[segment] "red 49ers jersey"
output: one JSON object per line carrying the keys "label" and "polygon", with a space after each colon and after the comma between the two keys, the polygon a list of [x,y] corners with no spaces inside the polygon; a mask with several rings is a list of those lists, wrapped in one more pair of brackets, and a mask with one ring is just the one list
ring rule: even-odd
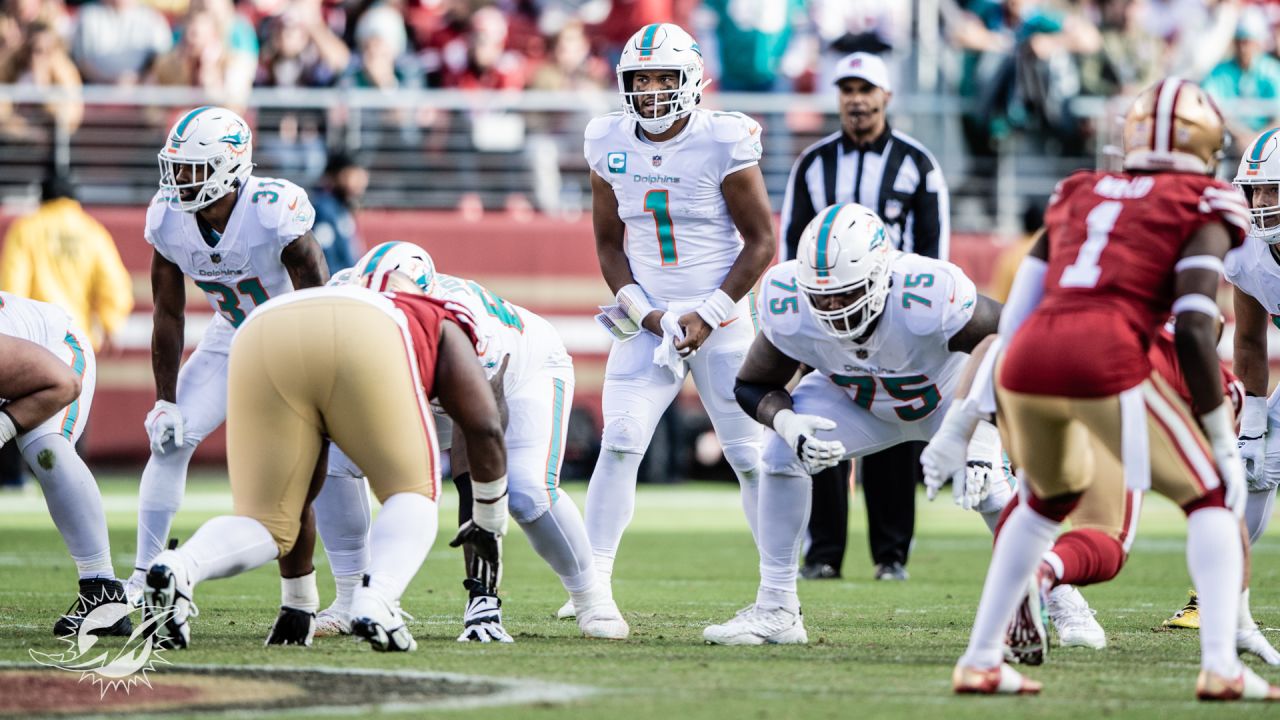
{"label": "red 49ers jersey", "polygon": [[1169,315],[1174,297],[1175,266],[1192,234],[1207,223],[1222,222],[1230,232],[1234,247],[1242,241],[1249,222],[1243,194],[1228,184],[1203,175],[1172,173],[1134,175],[1080,171],[1059,184],[1046,215],[1049,255],[1043,300],[1011,341],[1002,366],[1000,384],[1015,392],[1072,397],[1103,397],[1120,393],[1144,380],[1153,370],[1147,353],[1153,338]]}
{"label": "red 49ers jersey", "polygon": [[[1149,353],[1153,369],[1175,392],[1188,407],[1193,407],[1190,392],[1181,373],[1176,351],[1173,331],[1167,324],[1156,335]],[[1243,406],[1245,393],[1242,382],[1233,374],[1229,363],[1220,360],[1220,372],[1224,395],[1231,404],[1233,418],[1238,418]],[[1194,409],[1198,416],[1202,409]]]}

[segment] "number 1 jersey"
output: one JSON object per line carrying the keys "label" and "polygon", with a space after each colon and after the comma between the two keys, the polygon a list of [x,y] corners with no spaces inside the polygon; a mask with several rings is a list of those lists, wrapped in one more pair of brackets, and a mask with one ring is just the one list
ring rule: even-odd
{"label": "number 1 jersey", "polygon": [[759,163],[762,151],[760,125],[743,114],[695,109],[683,131],[671,140],[655,144],[641,137],[637,122],[619,112],[593,119],[586,128],[584,152],[592,171],[610,184],[617,199],[618,213],[626,226],[626,253],[634,279],[652,299],[670,301],[701,300],[719,288],[744,244],[730,216],[720,185],[728,175]]}
{"label": "number 1 jersey", "polygon": [[1106,397],[1134,387],[1150,375],[1152,368],[1148,354],[1153,338],[1170,315],[1175,290],[1175,266],[1193,233],[1208,223],[1221,222],[1230,231],[1233,248],[1243,240],[1249,222],[1244,196],[1231,185],[1208,176],[1183,173],[1127,174],[1084,171],[1073,174],[1058,185],[1045,216],[1050,256],[1041,303],[1011,340],[1000,371],[1000,384],[1010,391],[1066,397]]}
{"label": "number 1 jersey", "polygon": [[250,176],[242,187],[224,232],[215,244],[207,243],[197,225],[195,215],[170,208],[165,195],[158,192],[148,209],[144,237],[160,255],[174,264],[204,292],[214,310],[225,323],[215,321],[209,328],[210,340],[226,351],[233,332],[255,308],[269,299],[293,290],[291,279],[280,258],[283,248],[311,229],[315,214],[304,190],[286,180]]}

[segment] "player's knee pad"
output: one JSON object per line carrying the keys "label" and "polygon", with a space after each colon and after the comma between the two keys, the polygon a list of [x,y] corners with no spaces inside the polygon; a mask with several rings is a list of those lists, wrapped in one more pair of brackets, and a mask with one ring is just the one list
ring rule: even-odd
{"label": "player's knee pad", "polygon": [[647,439],[643,427],[640,422],[629,416],[621,416],[607,419],[602,438],[602,451],[628,454],[643,455]]}
{"label": "player's knee pad", "polygon": [[760,446],[755,443],[737,443],[735,444],[725,445],[722,449],[725,459],[734,471],[740,474],[753,472],[759,469],[762,457]]}
{"label": "player's knee pad", "polygon": [[800,476],[807,476],[797,455],[781,438],[775,435],[770,435],[767,439],[763,450],[761,464],[764,472],[777,475]]}
{"label": "player's knee pad", "polygon": [[525,525],[532,523],[548,511],[551,504],[545,488],[535,491],[530,488],[521,488],[509,487],[508,511],[510,515],[518,524]]}

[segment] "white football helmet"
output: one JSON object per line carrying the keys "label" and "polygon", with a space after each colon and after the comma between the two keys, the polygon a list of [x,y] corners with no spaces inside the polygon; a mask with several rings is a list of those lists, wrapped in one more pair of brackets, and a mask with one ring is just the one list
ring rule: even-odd
{"label": "white football helmet", "polygon": [[[701,100],[701,92],[711,80],[703,78],[704,62],[698,45],[692,36],[675,24],[663,23],[646,25],[629,39],[623,49],[616,71],[624,114],[636,120],[644,130],[656,134],[665,132],[680,118],[690,114]],[[637,70],[675,70],[678,74],[678,85],[675,89],[637,92],[632,91],[632,79]],[[643,114],[636,108],[650,97],[654,101],[652,118]]]}
{"label": "white football helmet", "polygon": [[1280,128],[1273,128],[1264,132],[1246,149],[1233,182],[1243,191],[1249,201],[1250,209],[1250,235],[1271,244],[1280,243],[1280,198],[1276,199],[1277,204],[1259,206],[1255,201],[1255,187],[1267,185],[1273,185],[1280,189]]}
{"label": "white football helmet", "polygon": [[380,244],[368,251],[354,266],[357,276],[352,280],[355,284],[381,292],[388,289],[389,274],[395,270],[408,276],[426,295],[432,295],[435,288],[436,274],[434,263],[431,257],[424,249],[412,243],[397,241],[391,241]]}
{"label": "white football helmet", "polygon": [[[889,291],[891,262],[896,253],[889,242],[882,221],[874,211],[857,204],[836,204],[821,211],[805,228],[797,248],[797,283],[810,305],[810,311],[828,334],[841,339],[854,339],[862,336],[883,310]],[[823,310],[825,296],[856,294],[845,306]]]}
{"label": "white football helmet", "polygon": [[[228,109],[212,106],[203,106],[189,111],[182,116],[170,131],[158,158],[161,175],[159,186],[167,195],[169,207],[184,212],[196,212],[235,189],[249,177],[252,169],[252,132],[243,118]],[[179,183],[183,169],[189,170]]]}

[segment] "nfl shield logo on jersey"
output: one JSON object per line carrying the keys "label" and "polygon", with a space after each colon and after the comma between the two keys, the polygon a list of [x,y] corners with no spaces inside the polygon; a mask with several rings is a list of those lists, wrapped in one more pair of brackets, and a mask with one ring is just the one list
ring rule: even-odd
{"label": "nfl shield logo on jersey", "polygon": [[658,155],[653,155],[651,159],[652,165],[655,167],[660,167],[662,163],[662,156]]}
{"label": "nfl shield logo on jersey", "polygon": [[217,264],[221,263],[222,257],[220,253],[212,253],[210,257],[213,263]]}

